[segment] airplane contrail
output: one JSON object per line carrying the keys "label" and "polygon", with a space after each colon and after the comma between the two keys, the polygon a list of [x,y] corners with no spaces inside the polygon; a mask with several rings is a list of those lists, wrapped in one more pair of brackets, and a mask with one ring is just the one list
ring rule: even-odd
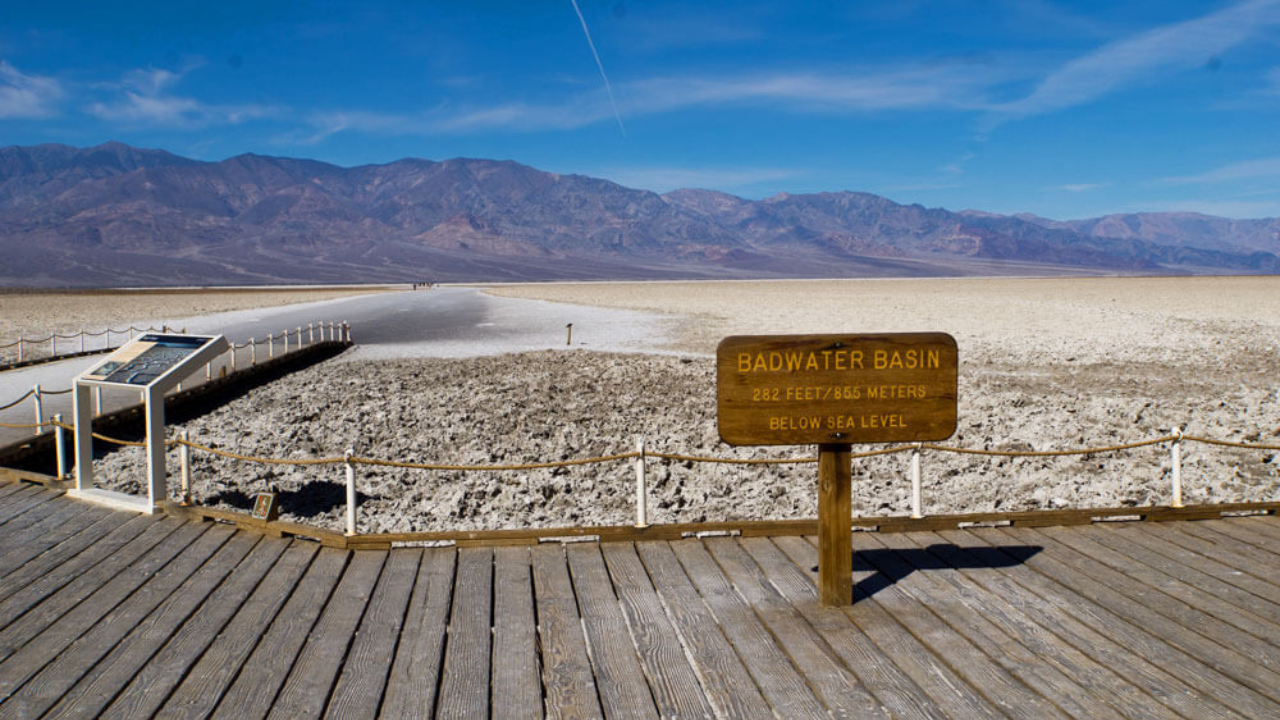
{"label": "airplane contrail", "polygon": [[616,104],[609,80],[606,74],[592,39],[587,25],[576,0],[570,0],[571,3],[579,19],[587,41],[600,72],[606,89],[615,118],[624,137],[626,133]]}

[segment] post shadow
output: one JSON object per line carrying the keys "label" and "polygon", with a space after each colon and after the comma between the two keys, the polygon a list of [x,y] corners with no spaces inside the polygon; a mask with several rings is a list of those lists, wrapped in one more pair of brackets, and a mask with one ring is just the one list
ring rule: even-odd
{"label": "post shadow", "polygon": [[[286,513],[304,519],[309,519],[325,514],[334,509],[346,505],[346,485],[328,480],[315,480],[306,483],[294,490],[275,490],[277,503],[282,514]],[[248,511],[253,507],[254,498],[239,489],[226,489],[210,497],[206,504],[211,505],[225,504],[239,510]],[[370,499],[380,499],[380,496],[367,494],[357,489],[357,504],[363,504]]]}
{"label": "post shadow", "polygon": [[917,571],[956,569],[980,569],[1012,567],[1022,564],[1043,550],[1043,546],[1025,545],[960,547],[949,543],[932,545],[925,549],[873,549],[854,551],[852,559],[852,572],[874,572],[854,586],[854,601],[869,597]]}

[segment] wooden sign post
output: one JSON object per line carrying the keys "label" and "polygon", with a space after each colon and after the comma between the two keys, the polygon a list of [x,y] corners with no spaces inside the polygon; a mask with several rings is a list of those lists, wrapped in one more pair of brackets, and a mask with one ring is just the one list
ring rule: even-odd
{"label": "wooden sign post", "polygon": [[955,432],[957,416],[958,349],[954,338],[944,333],[902,333],[865,335],[732,336],[722,341],[717,350],[718,427],[722,439],[730,445],[819,445],[819,597],[823,605],[852,604],[852,568],[851,445],[855,443],[918,442],[945,440]]}

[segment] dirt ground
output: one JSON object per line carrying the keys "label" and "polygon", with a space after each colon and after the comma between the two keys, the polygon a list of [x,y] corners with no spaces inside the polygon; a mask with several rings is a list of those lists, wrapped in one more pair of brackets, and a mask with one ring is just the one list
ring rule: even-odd
{"label": "dirt ground", "polygon": [[[350,446],[360,456],[431,463],[510,464],[590,457],[630,451],[641,434],[652,451],[723,457],[796,457],[812,455],[813,448],[731,448],[720,442],[716,427],[713,347],[724,334],[943,330],[956,336],[960,349],[959,429],[949,443],[968,448],[1015,450],[1096,447],[1166,435],[1172,429],[1227,440],[1280,444],[1280,278],[1124,279],[655,283],[501,287],[495,293],[671,313],[681,319],[679,335],[665,342],[666,355],[549,351],[457,360],[423,359],[352,363],[338,359],[255,391],[188,426],[196,441],[259,456],[304,458],[339,455]],[[563,469],[475,473],[358,467],[362,532],[630,523],[634,519],[633,468],[625,461]],[[1164,445],[1114,453],[1060,458],[1007,459],[926,452],[923,459],[926,513],[1168,504],[1170,481],[1169,447]],[[816,511],[816,468],[812,465],[762,467],[650,461],[650,522],[813,517]],[[286,518],[341,530],[345,499],[342,466],[281,467],[243,463],[196,453],[194,493],[198,502],[245,509],[256,491],[277,490]],[[1186,503],[1280,499],[1280,454],[1185,444],[1183,478]],[[909,511],[908,457],[904,454],[854,461],[854,502],[857,515],[903,515]],[[99,477],[121,477],[120,489],[133,491],[128,478],[141,478],[141,452],[124,450],[100,460]]]}

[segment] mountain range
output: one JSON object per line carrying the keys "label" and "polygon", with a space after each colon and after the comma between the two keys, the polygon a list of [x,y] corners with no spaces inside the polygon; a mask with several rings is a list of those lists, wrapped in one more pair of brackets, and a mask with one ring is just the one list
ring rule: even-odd
{"label": "mountain range", "polygon": [[777,196],[754,201],[711,190],[683,189],[661,195],[586,176],[548,173],[511,161],[458,158],[439,162],[415,159],[346,168],[311,160],[245,154],[217,162],[196,161],[166,152],[109,143],[87,149],[51,144],[0,149],[0,286],[50,287],[586,279],[850,277],[1085,274],[1224,274],[1280,272],[1280,219],[1236,220],[1189,213],[1140,213],[1070,221],[904,205],[858,191]]}

